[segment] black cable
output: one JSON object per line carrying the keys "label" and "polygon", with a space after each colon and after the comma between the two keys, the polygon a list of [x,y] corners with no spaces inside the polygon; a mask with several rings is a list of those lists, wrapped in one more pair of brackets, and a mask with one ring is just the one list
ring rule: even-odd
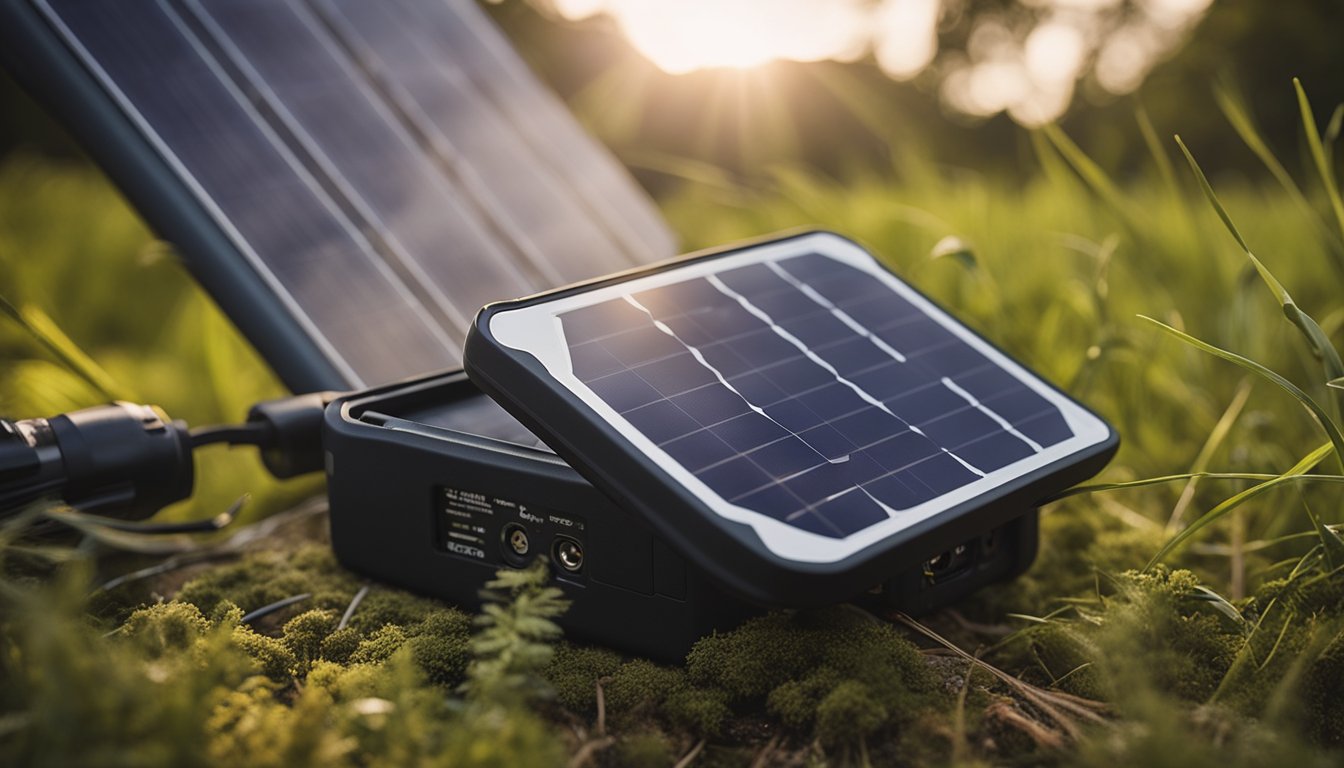
{"label": "black cable", "polygon": [[196,448],[211,444],[224,443],[232,445],[249,445],[261,447],[269,446],[273,438],[273,432],[269,424],[258,422],[251,422],[243,424],[210,426],[190,429],[191,447]]}

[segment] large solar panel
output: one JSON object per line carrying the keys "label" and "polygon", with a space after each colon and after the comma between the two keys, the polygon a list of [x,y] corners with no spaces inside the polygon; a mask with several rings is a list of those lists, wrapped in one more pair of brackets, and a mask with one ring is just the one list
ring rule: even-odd
{"label": "large solar panel", "polygon": [[[497,344],[540,360],[548,381],[611,425],[633,449],[725,519],[749,524],[774,554],[796,561],[832,562],[968,501],[986,498],[1035,471],[1072,460],[1106,442],[1112,434],[1104,423],[1015,363],[901,282],[855,246],[834,236],[814,235],[707,259],[589,290],[492,309],[482,321]],[[567,441],[559,427],[550,433],[536,393],[483,367],[468,344],[468,371],[491,382],[496,397],[520,399],[520,408],[534,415],[542,436]]]}
{"label": "large solar panel", "polygon": [[[66,88],[45,89],[38,94],[72,117],[71,127],[140,205],[150,225],[171,234],[204,283],[293,388],[336,388],[378,383],[457,365],[469,320],[482,304],[621,269],[673,253],[672,238],[645,196],[538,84],[471,0],[403,0],[376,3],[318,0],[0,0],[5,17],[27,22],[21,10],[34,9],[53,42],[25,33],[5,42],[21,71],[46,67],[41,76],[75,77],[58,56],[73,57],[111,105],[103,111],[86,99],[62,105]],[[125,135],[118,121],[128,122],[150,150],[105,138]],[[282,307],[282,321],[254,319],[272,304]]]}

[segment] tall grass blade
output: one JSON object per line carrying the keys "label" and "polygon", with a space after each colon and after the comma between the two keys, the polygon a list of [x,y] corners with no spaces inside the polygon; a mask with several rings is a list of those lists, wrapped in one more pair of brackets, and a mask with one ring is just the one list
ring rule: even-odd
{"label": "tall grass blade", "polygon": [[1168,541],[1147,563],[1144,570],[1149,570],[1164,559],[1169,554],[1198,532],[1248,501],[1281,485],[1301,480],[1304,475],[1337,449],[1332,443],[1326,443],[1313,450],[1286,472],[1242,491],[1225,500],[1198,518]]}
{"label": "tall grass blade", "polygon": [[35,306],[16,307],[4,298],[0,296],[0,313],[9,317],[68,369],[84,380],[108,400],[126,399],[127,395],[123,393],[112,377],[59,328],[57,323]]}
{"label": "tall grass blade", "polygon": [[[1195,458],[1190,470],[1193,473],[1205,472],[1212,460],[1215,453],[1227,438],[1249,399],[1253,386],[1253,380],[1246,376],[1239,385],[1230,404],[1221,416]],[[1166,526],[1168,531],[1175,531],[1194,498],[1200,479],[1196,477],[1187,482],[1173,509]]]}
{"label": "tall grass blade", "polygon": [[1304,510],[1312,523],[1320,539],[1324,558],[1329,569],[1334,570],[1344,565],[1344,540],[1339,534],[1322,523],[1318,517],[1311,509],[1304,495],[1299,487],[1299,492]]}
{"label": "tall grass blade", "polygon": [[1344,103],[1337,105],[1328,123],[1323,139],[1323,147],[1327,168],[1334,168],[1334,148],[1344,127]]}
{"label": "tall grass blade", "polygon": [[1143,228],[1139,225],[1141,218],[1133,208],[1118,186],[1095,161],[1094,161],[1055,124],[1048,124],[1039,129],[1060,154],[1088,185],[1136,232],[1144,232]]}
{"label": "tall grass blade", "polygon": [[1295,397],[1313,416],[1329,438],[1339,456],[1344,459],[1344,436],[1326,411],[1306,393],[1286,378],[1261,364],[1237,354],[1217,347],[1152,318],[1140,315],[1140,319],[1153,324],[1165,332],[1198,349],[1235,364],[1264,378]]}
{"label": "tall grass blade", "polygon": [[1327,157],[1321,137],[1318,131],[1310,104],[1300,80],[1295,77],[1293,81],[1297,96],[1302,120],[1310,151],[1320,176],[1341,234],[1344,235],[1344,201],[1341,197],[1339,186]]}
{"label": "tall grass blade", "polygon": [[1224,224],[1254,266],[1262,280],[1280,304],[1284,314],[1304,335],[1314,355],[1323,365],[1327,380],[1333,380],[1344,376],[1344,364],[1334,346],[1316,321],[1298,307],[1284,287],[1253,253],[1218,198],[1201,168],[1182,140],[1177,135],[1176,140],[1196,177],[1202,190]]}
{"label": "tall grass blade", "polygon": [[1162,144],[1145,108],[1141,104],[1136,109],[1135,116],[1144,142],[1153,158],[1161,178],[1170,191],[1174,199],[1184,202],[1185,198],[1176,179],[1173,165]]}
{"label": "tall grass blade", "polygon": [[1248,112],[1240,100],[1227,88],[1220,86],[1214,89],[1215,100],[1231,126],[1246,145],[1292,198],[1306,209],[1311,211],[1311,206],[1303,192],[1263,139]]}

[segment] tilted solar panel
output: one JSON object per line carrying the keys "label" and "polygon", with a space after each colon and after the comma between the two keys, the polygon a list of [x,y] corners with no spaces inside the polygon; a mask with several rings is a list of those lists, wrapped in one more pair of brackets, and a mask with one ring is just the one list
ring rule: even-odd
{"label": "tilted solar panel", "polygon": [[[892,275],[851,242],[820,233],[698,259],[578,289],[486,308],[468,339],[467,367],[474,380],[606,491],[676,528],[704,515],[743,536],[738,523],[753,531],[745,539],[777,561],[806,565],[837,563],[928,522],[989,505],[1030,479],[1036,482],[1113,449],[1114,435],[1102,421],[1001,353]],[[637,471],[625,472],[625,454],[637,456]],[[643,481],[642,493],[624,485]]]}
{"label": "tilted solar panel", "polygon": [[58,112],[159,232],[179,245],[190,267],[293,389],[342,388],[382,382],[458,365],[467,323],[482,304],[621,269],[673,253],[672,239],[645,196],[539,85],[470,0],[405,0],[379,4],[321,0],[0,0],[0,40],[7,66]]}

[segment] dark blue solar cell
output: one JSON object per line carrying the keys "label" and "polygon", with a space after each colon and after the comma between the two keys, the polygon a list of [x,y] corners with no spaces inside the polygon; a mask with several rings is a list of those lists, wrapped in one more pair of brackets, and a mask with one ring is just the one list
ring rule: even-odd
{"label": "dark blue solar cell", "polygon": [[595,394],[619,412],[625,412],[653,402],[662,398],[659,392],[633,372],[626,370],[595,379],[585,383]]}
{"label": "dark blue solar cell", "polygon": [[568,311],[560,316],[567,343],[571,346],[617,333],[629,328],[650,325],[649,316],[623,299],[616,299]]}
{"label": "dark blue solar cell", "polygon": [[939,452],[908,469],[908,475],[916,478],[937,494],[943,494],[974,481],[978,476],[949,454]]}
{"label": "dark blue solar cell", "polygon": [[720,345],[726,347],[755,368],[763,367],[794,357],[802,357],[803,353],[795,346],[767,328],[761,330],[733,338]]}
{"label": "dark blue solar cell", "polygon": [[835,302],[841,311],[868,330],[889,342],[904,353],[908,350],[897,343],[907,346],[925,346],[952,336],[950,332],[901,298],[889,294],[872,296],[856,301],[843,299]]}
{"label": "dark blue solar cell", "polygon": [[758,371],[754,371],[734,376],[728,377],[727,381],[749,401],[763,407],[785,400],[790,396],[785,391],[776,385],[768,374]]}
{"label": "dark blue solar cell", "polygon": [[[1041,396],[1001,368],[991,366],[967,375],[953,377],[954,382],[980,401],[985,406],[1009,422],[1043,446],[1048,446],[1069,438],[1073,435],[1056,408]],[[1022,429],[1022,424],[1032,419],[1032,432]]]}
{"label": "dark blue solar cell", "polygon": [[890,470],[886,469],[864,451],[856,451],[851,453],[841,462],[837,464],[855,485],[863,485],[889,474]]}
{"label": "dark blue solar cell", "polygon": [[883,420],[875,419],[869,409],[836,419],[830,425],[853,444],[862,448],[889,438],[895,434],[892,429],[890,420]]}
{"label": "dark blue solar cell", "polygon": [[833,381],[828,385],[796,396],[797,399],[828,422],[861,411],[870,411],[872,418],[889,423],[895,432],[905,427],[898,420],[865,401],[849,386],[838,381]]}
{"label": "dark blue solar cell", "polygon": [[583,382],[625,369],[625,366],[597,341],[584,343],[571,347],[571,363],[575,376]]}
{"label": "dark blue solar cell", "polygon": [[909,509],[928,500],[933,496],[933,492],[921,483],[910,479],[907,473],[895,472],[885,475],[865,485],[865,489],[888,506],[897,510]]}
{"label": "dark blue solar cell", "polygon": [[941,376],[952,377],[961,374],[974,371],[991,364],[983,354],[958,340],[952,340],[931,349],[917,351],[908,356],[911,362],[924,365]]}
{"label": "dark blue solar cell", "polygon": [[852,338],[855,331],[827,309],[818,314],[808,314],[806,323],[789,323],[787,330],[811,349],[817,350],[831,343]]}
{"label": "dark blue solar cell", "polygon": [[779,440],[794,439],[789,431],[767,417],[754,412],[748,412],[716,423],[709,427],[710,431],[723,441],[740,452],[746,452]]}
{"label": "dark blue solar cell", "polygon": [[1002,468],[1016,461],[1032,455],[1036,452],[1022,439],[1004,431],[995,431],[967,443],[956,446],[952,449],[954,453],[982,471],[988,472]]}
{"label": "dark blue solar cell", "polygon": [[802,356],[794,356],[761,369],[778,387],[795,395],[828,385],[835,381],[834,377],[814,362]]}
{"label": "dark blue solar cell", "polygon": [[672,402],[705,426],[713,425],[752,412],[742,397],[719,384],[710,384],[670,398]]}
{"label": "dark blue solar cell", "polygon": [[773,484],[774,480],[745,456],[740,456],[705,469],[698,473],[699,478],[726,499],[735,499]]}
{"label": "dark blue solar cell", "polygon": [[686,348],[675,339],[649,324],[646,317],[644,324],[630,328],[617,334],[602,338],[596,341],[625,366],[632,367],[681,354],[686,352]]}
{"label": "dark blue solar cell", "polygon": [[942,415],[934,414],[915,424],[935,443],[948,449],[975,439],[1001,430],[1000,426],[984,413],[963,403],[963,409]]}
{"label": "dark blue solar cell", "polygon": [[777,480],[819,465],[825,461],[817,452],[799,440],[783,439],[765,445],[747,454],[756,464]]}
{"label": "dark blue solar cell", "polygon": [[1028,436],[1044,447],[1051,446],[1068,439],[1074,435],[1060,413],[1056,410],[1051,410],[1035,417],[1024,420],[1014,425],[1016,429]]}
{"label": "dark blue solar cell", "polygon": [[701,313],[707,308],[726,305],[726,298],[707,281],[702,278],[696,278],[660,287],[654,290],[633,293],[633,298],[656,318],[661,320],[681,316],[688,313]]}
{"label": "dark blue solar cell", "polygon": [[904,299],[896,295],[883,283],[867,273],[819,254],[811,254],[803,256],[784,259],[778,262],[779,267],[799,282],[809,286],[834,304],[859,301],[869,297],[878,296],[887,298],[893,305],[908,304]]}
{"label": "dark blue solar cell", "polygon": [[701,425],[674,404],[665,400],[660,400],[621,413],[629,422],[656,443],[665,443],[700,429]]}
{"label": "dark blue solar cell", "polygon": [[876,502],[860,489],[856,488],[841,496],[817,505],[814,509],[815,514],[825,519],[837,528],[844,535],[851,534],[887,519],[889,515]]}
{"label": "dark blue solar cell", "polygon": [[709,431],[701,430],[660,445],[666,452],[690,471],[695,472],[738,455],[740,451],[728,445]]}
{"label": "dark blue solar cell", "polygon": [[786,519],[789,524],[795,528],[831,538],[841,538],[845,535],[824,517],[811,510],[805,510],[795,513]]}
{"label": "dark blue solar cell", "polygon": [[942,384],[940,380],[935,379],[921,387],[883,401],[890,409],[911,423],[920,424],[926,423],[932,418],[970,407],[967,401]]}
{"label": "dark blue solar cell", "polygon": [[938,380],[918,367],[893,361],[887,364],[854,375],[849,379],[874,398],[886,403],[891,402],[934,385]]}
{"label": "dark blue solar cell", "polygon": [[799,433],[798,437],[822,455],[831,460],[841,459],[849,455],[856,449],[855,445],[848,440],[839,432],[829,425],[823,424]]}
{"label": "dark blue solar cell", "polygon": [[796,398],[788,398],[771,403],[767,403],[762,406],[773,419],[786,426],[795,433],[800,433],[823,424],[825,420]]}
{"label": "dark blue solar cell", "polygon": [[939,452],[938,448],[924,436],[911,431],[905,431],[880,442],[865,447],[864,452],[890,471],[896,471],[909,467]]}
{"label": "dark blue solar cell", "polygon": [[637,366],[634,371],[651,384],[667,398],[719,381],[713,372],[688,352],[683,351],[655,361]]}
{"label": "dark blue solar cell", "polygon": [[831,496],[841,493],[852,488],[854,484],[849,474],[845,470],[843,464],[834,464],[828,463],[802,474],[783,480],[782,484],[806,503],[813,505],[821,503]]}
{"label": "dark blue solar cell", "polygon": [[759,512],[775,519],[782,521],[803,510],[806,504],[781,485],[774,483],[747,494],[736,499],[734,503]]}
{"label": "dark blue solar cell", "polygon": [[896,360],[889,352],[882,349],[866,337],[856,337],[851,335],[848,339],[832,342],[812,349],[813,352],[847,378],[891,363]]}

